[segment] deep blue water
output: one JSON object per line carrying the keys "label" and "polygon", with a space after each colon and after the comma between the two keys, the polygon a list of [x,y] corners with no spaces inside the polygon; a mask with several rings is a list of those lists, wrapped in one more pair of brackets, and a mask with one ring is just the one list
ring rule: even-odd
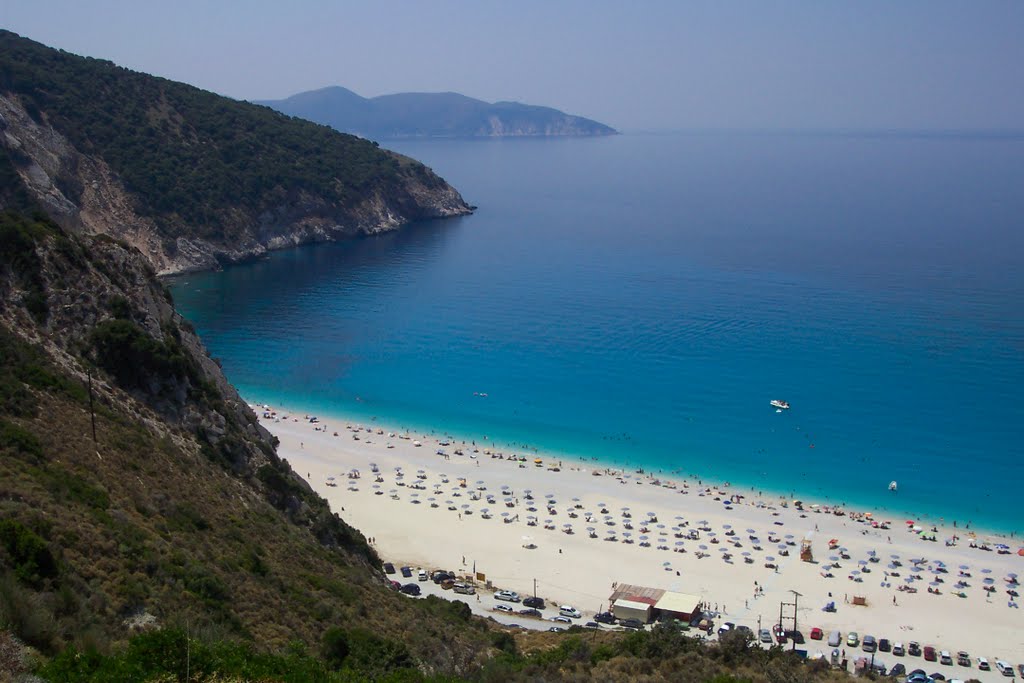
{"label": "deep blue water", "polygon": [[[381,237],[296,249],[219,273],[192,275],[173,282],[176,302],[245,397],[514,442],[658,469],[674,470],[801,495],[942,516],[998,530],[1024,530],[1019,501],[1024,478],[1024,137],[963,136],[723,134],[628,135],[601,139],[401,142],[391,146],[429,164],[481,208],[472,217],[421,224]],[[767,404],[773,397],[790,401],[792,410],[779,415]],[[893,478],[901,485],[895,497],[885,489]]]}

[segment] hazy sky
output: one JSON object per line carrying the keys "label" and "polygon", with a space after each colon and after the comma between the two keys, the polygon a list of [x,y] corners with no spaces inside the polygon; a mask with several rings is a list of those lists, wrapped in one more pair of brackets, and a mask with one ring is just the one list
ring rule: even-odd
{"label": "hazy sky", "polygon": [[240,99],[276,98],[337,83],[366,96],[405,91],[455,91],[490,101],[503,99],[553,106],[625,129],[730,128],[1024,128],[1024,1],[914,0],[698,2],[474,0],[332,2],[324,0],[162,0],[1,0],[0,25],[35,40],[79,54],[105,58],[127,67],[182,81]]}

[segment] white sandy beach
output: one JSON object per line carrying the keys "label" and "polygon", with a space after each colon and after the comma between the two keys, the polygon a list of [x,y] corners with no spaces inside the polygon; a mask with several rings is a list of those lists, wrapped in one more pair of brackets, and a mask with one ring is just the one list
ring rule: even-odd
{"label": "white sandy beach", "polygon": [[[396,564],[470,572],[474,566],[496,587],[532,594],[535,579],[538,595],[551,604],[572,604],[585,612],[585,620],[607,605],[613,583],[638,584],[701,596],[722,621],[769,628],[779,621],[780,603],[799,596],[798,626],[805,636],[815,627],[926,645],[1017,664],[1024,662],[1024,617],[1009,592],[1018,588],[1005,578],[1024,569],[1019,542],[1010,543],[1010,555],[994,549],[1003,539],[938,526],[934,542],[925,540],[902,520],[846,509],[841,516],[805,500],[802,511],[790,501],[756,496],[754,491],[681,479],[659,480],[640,473],[604,470],[594,462],[543,457],[538,467],[531,452],[523,463],[506,449],[491,449],[486,441],[441,443],[441,438],[403,432],[389,438],[387,427],[328,419],[313,425],[301,414],[281,413],[263,417],[262,423],[280,439],[279,453],[350,523],[372,539],[381,557]],[[960,678],[999,679],[997,674],[878,652],[877,657],[891,667],[895,662]],[[800,544],[805,537],[811,540],[814,562],[800,561]],[[831,651],[824,641],[806,641],[808,653]],[[898,590],[912,574],[923,578],[912,582],[915,593]],[[853,596],[864,597],[867,606],[853,606]],[[686,539],[691,529],[699,529],[700,540]],[[874,527],[870,521],[891,522],[888,529]],[[828,601],[835,601],[836,612],[822,611]],[[843,646],[851,660],[862,653]],[[352,469],[360,470],[359,480],[347,477]],[[729,507],[722,501],[744,496]],[[915,569],[913,557],[927,560]],[[960,537],[954,546],[945,543],[955,535]],[[659,521],[644,524],[652,512]],[[970,545],[987,543],[988,551]]]}

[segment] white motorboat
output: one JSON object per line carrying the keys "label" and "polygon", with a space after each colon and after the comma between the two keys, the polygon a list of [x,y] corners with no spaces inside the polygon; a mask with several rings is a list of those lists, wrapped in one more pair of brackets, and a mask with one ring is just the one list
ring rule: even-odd
{"label": "white motorboat", "polygon": [[786,410],[790,408],[789,403],[785,401],[776,399],[770,401],[770,405],[780,410]]}

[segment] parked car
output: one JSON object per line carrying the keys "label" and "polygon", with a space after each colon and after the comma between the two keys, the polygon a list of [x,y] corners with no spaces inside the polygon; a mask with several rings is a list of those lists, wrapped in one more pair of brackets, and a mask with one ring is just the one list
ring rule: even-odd
{"label": "parked car", "polygon": [[389,584],[392,589],[397,591],[401,589],[401,585],[399,582],[395,581],[390,581]]}
{"label": "parked car", "polygon": [[881,638],[878,642],[878,651],[887,653],[891,651],[892,647],[890,641],[885,638]]}
{"label": "parked car", "polygon": [[504,590],[498,590],[494,595],[495,600],[500,600],[512,602],[520,602],[521,599],[517,592],[512,591]]}
{"label": "parked car", "polygon": [[961,666],[970,667],[971,665],[970,655],[965,651],[959,651],[957,654],[957,664]]}
{"label": "parked car", "polygon": [[409,583],[402,586],[400,590],[404,594],[412,596],[418,596],[421,594],[421,590],[418,584],[413,583]]}
{"label": "parked car", "polygon": [[403,566],[400,571],[401,571],[402,576],[406,578],[410,578],[412,576],[412,572],[411,568],[407,566]]}
{"label": "parked car", "polygon": [[940,672],[935,672],[928,675],[930,680],[934,683],[936,681],[946,681],[945,675]]}
{"label": "parked car", "polygon": [[851,631],[847,637],[847,647],[856,647],[859,643],[859,634],[855,631]]}
{"label": "parked car", "polygon": [[772,636],[770,631],[764,627],[759,630],[759,639],[762,643],[771,644],[772,642]]}
{"label": "parked car", "polygon": [[386,574],[395,574],[396,572],[395,566],[391,562],[386,562],[383,566],[384,570]]}
{"label": "parked car", "polygon": [[1019,664],[1018,666],[1018,670],[1022,677],[1024,677],[1024,664]]}
{"label": "parked car", "polygon": [[560,614],[550,618],[551,621],[562,623],[571,624],[572,622],[570,618],[566,616]]}
{"label": "parked car", "polygon": [[904,656],[906,653],[904,646],[902,642],[897,641],[893,644],[892,649],[892,654],[895,656]]}
{"label": "parked car", "polygon": [[1014,677],[1015,673],[1012,665],[1002,660],[996,660],[996,666],[997,670],[1005,677]]}
{"label": "parked car", "polygon": [[587,621],[583,626],[583,628],[592,629],[597,629],[599,628],[599,624],[597,622],[591,621]]}
{"label": "parked car", "polygon": [[453,584],[452,588],[455,593],[464,594],[470,595],[475,594],[475,589],[473,585],[466,583],[460,582]]}
{"label": "parked car", "polygon": [[952,665],[953,662],[952,657],[950,652],[944,650],[939,653],[939,660],[941,664],[946,665]]}
{"label": "parked car", "polygon": [[901,676],[905,674],[906,670],[905,666],[901,663],[897,663],[891,669],[888,674],[891,677]]}
{"label": "parked car", "polygon": [[735,624],[732,622],[725,622],[719,627],[717,631],[720,636],[727,632],[732,630],[735,628]]}
{"label": "parked car", "polygon": [[822,640],[824,635],[822,629],[817,627],[813,627],[810,632],[810,638],[813,640]]}
{"label": "parked car", "polygon": [[559,608],[559,613],[560,615],[574,619],[579,619],[583,616],[580,611],[573,607],[568,605],[560,605]]}
{"label": "parked car", "polygon": [[558,633],[563,632],[566,630],[562,627],[557,626],[553,626],[548,629],[549,633],[550,632]]}
{"label": "parked car", "polygon": [[508,613],[512,613],[515,611],[510,606],[503,604],[498,604],[493,607],[493,610],[496,611]]}
{"label": "parked car", "polygon": [[786,632],[780,624],[776,624],[773,628],[773,633],[776,639],[779,644],[783,644],[787,642]]}
{"label": "parked car", "polygon": [[417,577],[419,582],[424,582],[428,580],[428,575],[425,569],[419,569]]}
{"label": "parked car", "polygon": [[456,577],[453,573],[445,571],[435,571],[432,576],[432,581],[436,584],[440,584],[445,581],[454,581]]}
{"label": "parked car", "polygon": [[864,652],[873,652],[877,651],[877,642],[874,636],[870,635],[865,635],[863,639],[861,647]]}
{"label": "parked car", "polygon": [[538,618],[542,617],[542,613],[538,610],[530,608],[519,610],[520,615]]}
{"label": "parked car", "polygon": [[637,619],[631,619],[633,618],[619,621],[619,625],[626,628],[638,630],[643,630],[644,626],[644,623]]}
{"label": "parked car", "polygon": [[923,654],[925,661],[937,661],[937,654],[935,648],[932,646],[925,646],[923,650]]}
{"label": "parked car", "polygon": [[828,645],[834,648],[840,646],[842,639],[842,631],[835,630],[830,632],[828,640]]}
{"label": "parked car", "polygon": [[606,624],[611,625],[616,623],[616,619],[612,613],[608,612],[603,612],[596,614],[594,618],[597,622]]}
{"label": "parked car", "polygon": [[545,609],[545,604],[544,600],[538,597],[532,596],[534,597],[528,597],[522,600],[524,606],[539,609]]}
{"label": "parked car", "polygon": [[907,648],[907,653],[912,656],[921,656],[921,649],[920,644],[915,641],[910,641]]}
{"label": "parked car", "polygon": [[932,683],[931,678],[924,672],[919,670],[910,674],[906,679],[906,683]]}
{"label": "parked car", "polygon": [[978,669],[982,671],[991,671],[990,666],[988,660],[984,657],[977,657],[977,663]]}

